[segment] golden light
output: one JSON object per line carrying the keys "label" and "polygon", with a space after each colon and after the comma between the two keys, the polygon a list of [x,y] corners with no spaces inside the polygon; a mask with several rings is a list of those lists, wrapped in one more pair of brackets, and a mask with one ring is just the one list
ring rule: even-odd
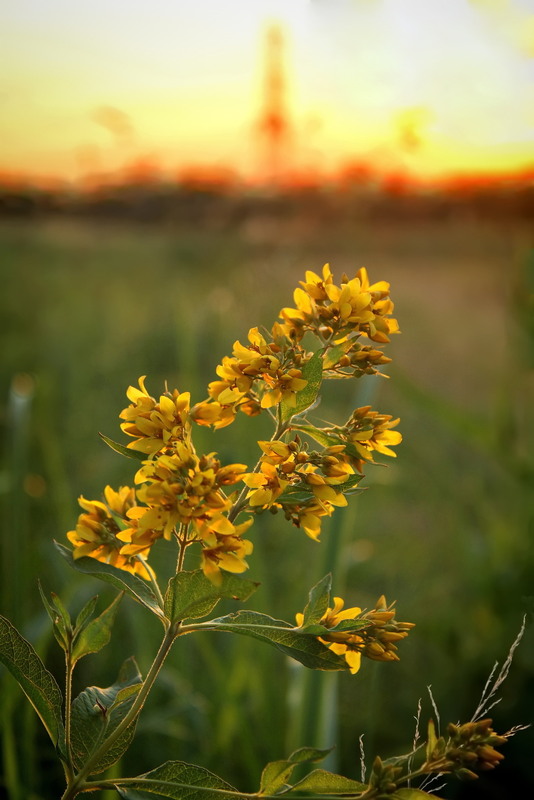
{"label": "golden light", "polygon": [[78,178],[85,172],[114,171],[142,158],[174,173],[192,163],[219,164],[250,173],[258,167],[257,131],[266,107],[266,30],[275,21],[284,33],[280,59],[288,130],[286,160],[294,168],[327,172],[352,159],[368,159],[427,175],[458,169],[510,169],[534,161],[534,117],[532,111],[534,76],[534,16],[521,5],[501,0],[450,0],[442,4],[419,0],[253,0],[198,0],[193,4],[135,0],[81,4],[52,0],[44,4],[23,0],[2,11],[4,35],[4,87],[2,116],[3,168]]}

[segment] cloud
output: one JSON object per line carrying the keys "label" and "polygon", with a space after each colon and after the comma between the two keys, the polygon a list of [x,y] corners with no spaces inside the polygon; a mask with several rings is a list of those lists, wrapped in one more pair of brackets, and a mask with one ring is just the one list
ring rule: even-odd
{"label": "cloud", "polygon": [[133,138],[134,132],[133,124],[130,117],[127,113],[116,107],[108,105],[103,105],[96,108],[91,115],[92,120],[107,131],[119,141],[123,143],[129,142]]}

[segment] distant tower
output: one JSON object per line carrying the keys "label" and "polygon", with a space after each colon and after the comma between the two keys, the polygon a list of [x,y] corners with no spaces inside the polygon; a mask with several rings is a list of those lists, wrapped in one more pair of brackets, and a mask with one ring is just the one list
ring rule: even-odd
{"label": "distant tower", "polygon": [[286,108],[286,80],[284,64],[284,38],[280,25],[274,24],[267,29],[263,91],[263,102],[257,127],[261,144],[261,158],[262,176],[270,183],[276,185],[280,183],[287,166],[287,157],[290,134],[290,128]]}

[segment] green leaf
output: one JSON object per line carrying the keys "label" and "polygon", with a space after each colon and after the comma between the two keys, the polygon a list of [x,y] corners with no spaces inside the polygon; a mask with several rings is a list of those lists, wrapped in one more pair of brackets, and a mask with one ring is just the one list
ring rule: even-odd
{"label": "green leaf", "polygon": [[355,633],[362,629],[367,628],[372,624],[368,621],[355,619],[357,620],[342,620],[337,626],[329,628],[326,627],[317,623],[311,623],[300,627],[299,630],[303,633],[316,636],[324,636],[328,634],[341,632],[348,633]]}
{"label": "green leaf", "polygon": [[113,566],[89,557],[82,557],[74,560],[71,550],[55,541],[56,547],[71,567],[82,573],[91,575],[103,581],[111,584],[121,591],[125,592],[135,600],[147,608],[163,620],[164,614],[158,603],[157,599],[149,584],[131,573],[118,569]]}
{"label": "green leaf", "polygon": [[42,721],[53,743],[61,749],[63,747],[64,733],[62,718],[62,694],[53,676],[46,668],[31,644],[23,638],[14,626],[4,617],[0,615],[0,662],[4,664],[18,682]]}
{"label": "green leaf", "polygon": [[360,483],[364,476],[365,475],[359,474],[354,474],[344,482],[335,486],[336,491],[340,491],[344,493],[349,493]]}
{"label": "green leaf", "polygon": [[317,623],[323,617],[329,606],[332,577],[330,572],[312,588],[309,593],[309,599],[303,613],[303,626],[313,623]]}
{"label": "green leaf", "polygon": [[120,593],[112,602],[99,617],[89,622],[76,636],[73,643],[72,659],[73,665],[85,655],[98,652],[110,641],[111,635],[111,630],[123,593]]}
{"label": "green leaf", "polygon": [[232,786],[214,774],[202,767],[179,761],[169,761],[151,771],[130,779],[118,779],[114,784],[117,791],[124,800],[159,800],[164,797],[173,800],[220,800],[226,796],[237,800],[245,800],[246,795],[242,795]]}
{"label": "green leaf", "polygon": [[63,650],[67,651],[70,645],[70,619],[69,622],[69,630],[67,630],[64,617],[59,612],[56,605],[54,605],[48,601],[45,595],[40,581],[38,581],[38,586],[42,601],[46,611],[53,624],[53,631],[55,639]]}
{"label": "green leaf", "polygon": [[76,619],[75,626],[75,634],[77,634],[84,626],[87,620],[92,617],[98,600],[98,595],[96,595],[90,599],[82,609],[78,615]]}
{"label": "green leaf", "polygon": [[[111,686],[104,689],[99,687],[88,687],[77,696],[72,704],[71,725],[71,747],[75,769],[80,770],[92,754],[122,721],[130,709],[143,682],[134,658],[125,661],[121,668],[116,682]],[[127,749],[135,732],[136,721],[134,720],[93,766],[89,774],[99,774],[117,761]],[[129,692],[123,693],[128,688]],[[121,691],[123,692],[119,701]]]}
{"label": "green leaf", "polygon": [[274,795],[285,787],[295,767],[299,764],[319,761],[326,757],[331,750],[320,750],[313,748],[300,748],[289,756],[288,759],[274,761],[267,764],[262,772],[259,795]]}
{"label": "green leaf", "polygon": [[[291,507],[297,505],[304,506],[308,503],[312,502],[316,503],[316,498],[311,487],[303,482],[295,486],[290,485],[278,496],[277,500],[282,506],[286,505]],[[335,485],[335,490],[348,494],[354,493],[355,488],[365,476],[358,474],[351,475],[344,483]]]}
{"label": "green leaf", "polygon": [[305,484],[301,484],[295,487],[289,486],[277,497],[277,502],[283,505],[287,505],[291,506],[298,505],[304,505],[316,499],[311,488],[307,487]]}
{"label": "green leaf", "polygon": [[307,434],[316,441],[326,447],[336,446],[340,444],[345,444],[338,436],[328,433],[323,430],[312,425],[304,424],[293,425],[294,428]]}
{"label": "green leaf", "polygon": [[428,724],[427,734],[426,755],[426,760],[430,761],[438,743],[438,738],[436,734],[434,721],[431,717]]}
{"label": "green leaf", "polygon": [[228,598],[243,601],[247,600],[257,588],[259,584],[227,572],[222,571],[222,584],[217,586],[210,582],[201,570],[191,572],[181,572],[170,579],[165,599],[165,614],[173,622],[181,620],[203,617],[210,613],[221,598]]}
{"label": "green leaf", "polygon": [[148,455],[138,450],[132,449],[114,441],[101,433],[98,434],[104,442],[113,450],[122,455],[136,460],[143,461],[148,460]]}
{"label": "green leaf", "polygon": [[344,355],[354,346],[354,339],[350,339],[329,349],[326,353],[323,360],[323,366],[325,370],[329,369],[335,365],[343,355]]}
{"label": "green leaf", "polygon": [[369,788],[366,784],[320,769],[316,769],[296,783],[292,787],[288,794],[296,791],[301,792],[307,792],[332,795],[343,794],[349,794],[353,795],[362,793]]}
{"label": "green leaf", "polygon": [[56,610],[61,617],[67,629],[70,629],[72,626],[70,615],[60,598],[55,592],[51,592],[52,605]]}
{"label": "green leaf", "polygon": [[286,401],[282,400],[281,405],[281,418],[284,423],[293,417],[300,414],[314,404],[320,390],[322,381],[323,363],[321,351],[317,351],[302,368],[302,378],[308,381],[307,385],[300,391],[296,393],[296,403],[293,407]]}
{"label": "green leaf", "polygon": [[239,612],[212,620],[203,624],[211,630],[218,630],[241,634],[269,643],[277,648],[287,655],[311,669],[332,670],[348,669],[346,662],[342,657],[334,653],[314,636],[292,626],[286,622],[274,619],[261,613],[250,611],[239,611]]}
{"label": "green leaf", "polygon": [[435,794],[430,794],[420,789],[414,788],[400,788],[395,791],[391,796],[392,800],[398,799],[399,800],[422,800],[425,798],[433,798],[433,800],[439,800]]}

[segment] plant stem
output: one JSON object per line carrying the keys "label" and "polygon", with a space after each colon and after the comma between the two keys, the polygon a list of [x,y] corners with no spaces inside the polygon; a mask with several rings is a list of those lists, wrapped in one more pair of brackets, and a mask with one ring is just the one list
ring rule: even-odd
{"label": "plant stem", "polygon": [[166,632],[159,649],[134,703],[119,725],[115,729],[100,745],[92,754],[78,774],[69,783],[61,800],[71,800],[84,789],[86,777],[91,774],[91,770],[104,754],[114,743],[137,717],[141,711],[148,695],[171,648],[177,633],[177,625],[171,625]]}
{"label": "plant stem", "polygon": [[151,583],[158,600],[158,602],[162,610],[164,609],[164,600],[156,578],[155,572],[144,558],[138,553],[137,558],[143,565],[149,574]]}
{"label": "plant stem", "polygon": [[187,535],[188,525],[182,523],[180,526],[180,531],[177,537],[180,546],[177,562],[176,570],[176,574],[182,571],[184,561],[185,553],[187,546]]}
{"label": "plant stem", "polygon": [[67,762],[66,766],[66,776],[68,781],[71,781],[73,777],[73,765],[71,743],[71,719],[72,697],[72,676],[74,667],[69,646],[69,649],[65,651],[66,672],[65,689],[65,735]]}

